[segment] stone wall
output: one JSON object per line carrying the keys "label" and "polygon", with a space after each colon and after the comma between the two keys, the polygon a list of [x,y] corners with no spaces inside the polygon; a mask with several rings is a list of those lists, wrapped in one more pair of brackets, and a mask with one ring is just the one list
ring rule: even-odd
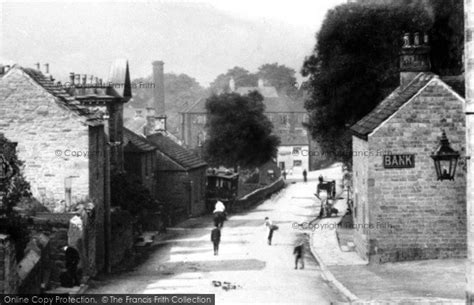
{"label": "stone wall", "polygon": [[285,187],[285,182],[281,176],[278,180],[269,185],[256,190],[253,192],[244,196],[244,197],[240,198],[235,202],[233,207],[233,211],[240,211],[251,207],[267,199],[274,193],[280,190]]}
{"label": "stone wall", "polygon": [[111,232],[112,232],[110,264],[113,269],[117,267],[125,260],[133,258],[133,246],[134,242],[133,227],[134,220],[132,216],[126,211],[118,210],[114,210],[111,214]]}
{"label": "stone wall", "polygon": [[438,146],[442,131],[445,130],[452,148],[465,157],[465,119],[463,111],[463,102],[450,92],[438,79],[430,83],[421,93],[403,107],[390,119],[381,125],[369,138],[369,148],[374,151],[389,151],[393,154],[415,154],[415,167],[404,169],[383,169],[382,156],[377,156],[369,159],[368,190],[369,214],[370,222],[377,227],[369,231],[369,253],[371,262],[380,262],[453,257],[466,257],[466,172],[462,165],[458,165],[454,181],[437,181],[434,163],[430,155]]}
{"label": "stone wall", "polygon": [[[354,224],[363,224],[368,222],[368,188],[367,184],[368,176],[368,165],[370,156],[364,156],[363,152],[368,151],[368,142],[357,137],[353,137],[352,146],[353,152],[362,152],[359,154],[353,154],[353,189],[354,211],[353,216]],[[358,254],[366,260],[368,257],[368,253],[367,232],[363,230],[354,230],[354,241]]]}
{"label": "stone wall", "polygon": [[18,291],[20,281],[18,275],[16,271],[17,262],[15,256],[15,248],[14,244],[10,239],[8,235],[0,234],[0,294],[13,293],[17,293]]}
{"label": "stone wall", "polygon": [[0,79],[0,131],[10,140],[18,143],[17,150],[19,159],[25,161],[24,175],[30,183],[34,197],[50,209],[54,209],[55,203],[59,200],[65,199],[65,177],[72,177],[72,198],[75,202],[87,198],[89,190],[89,174],[88,155],[89,151],[88,134],[88,127],[81,122],[79,118],[68,110],[61,107],[56,103],[55,98],[31,79],[19,69],[12,69],[9,74]]}
{"label": "stone wall", "polygon": [[177,215],[172,215],[178,219],[182,219],[191,216],[197,216],[205,213],[205,173],[206,167],[201,167],[203,168],[193,169],[188,172],[180,171],[161,171],[157,172],[156,187],[157,198],[165,204],[170,206],[177,210]]}

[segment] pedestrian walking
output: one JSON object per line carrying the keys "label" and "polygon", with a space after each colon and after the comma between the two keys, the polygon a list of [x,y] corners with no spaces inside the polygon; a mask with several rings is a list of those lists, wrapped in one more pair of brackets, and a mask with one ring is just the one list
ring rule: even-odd
{"label": "pedestrian walking", "polygon": [[298,269],[298,262],[300,262],[301,268],[299,269],[304,269],[304,244],[303,242],[299,242],[295,247],[293,253],[295,256],[295,269]]}
{"label": "pedestrian walking", "polygon": [[214,255],[218,255],[219,245],[221,237],[221,232],[219,227],[217,225],[211,232],[211,240],[213,244],[214,251]]}
{"label": "pedestrian walking", "polygon": [[307,182],[307,172],[305,168],[303,171],[303,176],[304,182]]}
{"label": "pedestrian walking", "polygon": [[283,169],[282,172],[284,180],[286,180],[287,175],[286,170]]}
{"label": "pedestrian walking", "polygon": [[224,222],[226,218],[225,209],[225,205],[219,200],[218,199],[215,205],[215,208],[213,212],[214,218],[214,223],[216,227],[218,227],[216,226],[222,227]]}
{"label": "pedestrian walking", "polygon": [[274,225],[271,220],[267,217],[265,217],[265,222],[264,224],[267,230],[267,235],[268,245],[271,245],[272,242],[273,232],[278,229],[278,226]]}

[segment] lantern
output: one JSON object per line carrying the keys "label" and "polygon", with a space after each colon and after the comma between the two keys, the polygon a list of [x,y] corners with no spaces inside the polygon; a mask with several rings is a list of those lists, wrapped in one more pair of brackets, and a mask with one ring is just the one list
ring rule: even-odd
{"label": "lantern", "polygon": [[440,142],[440,145],[437,149],[431,156],[434,161],[437,176],[437,180],[454,180],[455,173],[458,160],[460,154],[456,151],[451,148],[445,132],[443,130],[442,135]]}

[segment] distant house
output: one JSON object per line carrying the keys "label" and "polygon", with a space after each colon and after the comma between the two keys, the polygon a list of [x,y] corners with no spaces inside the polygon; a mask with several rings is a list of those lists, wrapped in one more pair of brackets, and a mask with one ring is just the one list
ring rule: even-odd
{"label": "distant house", "polygon": [[187,150],[165,135],[158,133],[147,136],[147,140],[153,144],[157,149],[156,154],[156,165],[155,169],[156,175],[156,194],[158,199],[163,202],[170,205],[174,211],[175,216],[179,218],[200,215],[206,212],[205,205],[205,184],[207,164],[201,158]]}
{"label": "distant house", "polygon": [[15,65],[9,69],[1,68],[0,73],[0,131],[8,139],[18,143],[17,150],[18,158],[24,162],[24,174],[31,187],[32,194],[41,203],[51,211],[64,212],[66,208],[85,201],[94,203],[94,213],[96,221],[88,229],[96,233],[94,239],[89,241],[96,247],[89,247],[89,257],[93,266],[88,266],[92,270],[102,270],[104,263],[104,206],[106,199],[107,186],[105,181],[107,160],[105,159],[106,139],[102,114],[81,106],[81,102],[69,94],[62,85],[54,82],[47,70],[45,74],[38,70]]}
{"label": "distant house", "polygon": [[155,171],[157,164],[156,158],[157,148],[153,145],[145,138],[135,133],[127,128],[124,128],[123,137],[124,150],[125,170],[127,173],[139,178],[142,184],[147,187],[151,194],[156,197],[156,189],[162,187],[157,184]]}
{"label": "distant house", "polygon": [[461,156],[465,156],[465,122],[463,93],[454,89],[461,88],[452,77],[444,80],[440,77],[430,72],[429,47],[415,35],[414,43],[408,35],[400,57],[400,86],[378,104],[376,108],[354,125],[351,129],[353,133],[353,149],[354,225],[359,227],[354,232],[354,240],[358,254],[372,262],[379,263],[395,261],[444,258],[449,257],[464,257],[466,252],[466,171],[458,164],[454,180],[438,180],[434,162],[431,157],[439,146],[443,131],[449,140],[451,147],[459,152]]}
{"label": "distant house", "polygon": [[[260,79],[257,87],[245,87],[235,88],[231,85],[231,90],[242,95],[248,94],[253,91],[257,91],[264,97],[265,113],[274,126],[274,132],[281,138],[281,143],[278,149],[277,163],[280,169],[285,169],[289,171],[301,172],[305,169],[308,169],[308,141],[307,132],[303,124],[307,119],[307,112],[304,108],[303,101],[299,99],[295,100],[283,95],[279,94],[275,88],[270,86],[264,86]],[[205,128],[207,117],[207,112],[205,107],[206,99],[202,98],[197,101],[181,113],[182,131],[182,138],[185,146],[191,149],[200,149],[207,135]]]}

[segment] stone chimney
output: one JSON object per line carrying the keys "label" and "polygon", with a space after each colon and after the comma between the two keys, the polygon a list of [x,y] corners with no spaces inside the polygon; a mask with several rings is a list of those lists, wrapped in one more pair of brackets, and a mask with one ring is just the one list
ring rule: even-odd
{"label": "stone chimney", "polygon": [[422,38],[419,33],[409,34],[411,33],[405,33],[403,37],[403,45],[400,54],[400,85],[402,88],[409,84],[420,72],[428,72],[431,70],[430,55],[430,48],[427,34],[424,34]]}
{"label": "stone chimney", "polygon": [[229,82],[230,93],[231,92],[235,92],[235,81],[233,77],[232,76]]}
{"label": "stone chimney", "polygon": [[165,105],[164,82],[164,61],[152,61],[153,69],[153,79],[154,85],[153,94],[153,98],[155,110],[155,115],[157,116],[161,115],[165,115]]}

